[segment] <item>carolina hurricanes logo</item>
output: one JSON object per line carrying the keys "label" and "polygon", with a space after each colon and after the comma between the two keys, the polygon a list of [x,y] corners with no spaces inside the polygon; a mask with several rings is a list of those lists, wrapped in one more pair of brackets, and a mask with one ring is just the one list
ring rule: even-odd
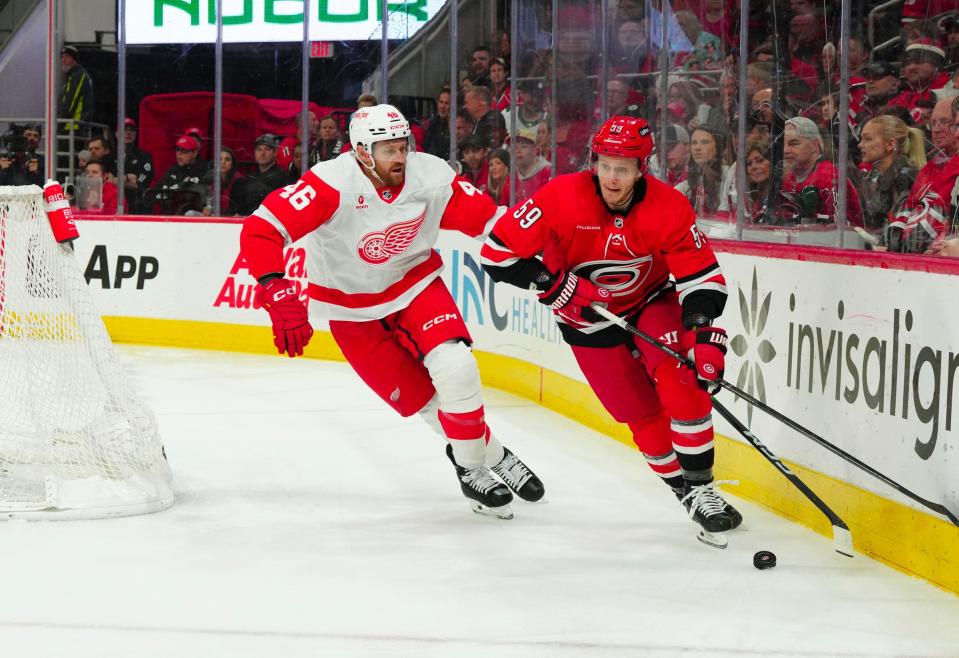
{"label": "carolina hurricanes logo", "polygon": [[608,290],[613,297],[619,297],[628,295],[640,288],[650,273],[652,266],[652,256],[646,256],[628,261],[607,260],[591,261],[583,263],[575,267],[574,272],[577,276],[587,278],[597,285]]}
{"label": "carolina hurricanes logo", "polygon": [[385,231],[369,233],[362,237],[357,250],[361,259],[368,263],[376,265],[384,263],[394,256],[402,253],[410,246],[425,218],[426,212],[425,208],[422,214],[412,219],[389,226]]}

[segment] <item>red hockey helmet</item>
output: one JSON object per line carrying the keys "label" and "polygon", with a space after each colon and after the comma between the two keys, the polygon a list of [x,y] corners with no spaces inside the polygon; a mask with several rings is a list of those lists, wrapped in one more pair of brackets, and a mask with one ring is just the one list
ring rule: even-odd
{"label": "red hockey helmet", "polygon": [[645,173],[647,166],[647,161],[653,150],[652,132],[647,122],[641,118],[622,116],[611,116],[593,135],[591,146],[592,153],[598,155],[605,155],[621,157],[634,157],[639,159],[640,169]]}

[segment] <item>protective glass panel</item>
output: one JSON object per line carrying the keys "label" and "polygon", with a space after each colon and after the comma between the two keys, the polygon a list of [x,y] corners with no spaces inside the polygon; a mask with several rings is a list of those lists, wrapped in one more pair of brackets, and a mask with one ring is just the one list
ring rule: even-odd
{"label": "protective glass panel", "polygon": [[220,176],[220,193],[218,213],[223,216],[247,216],[256,209],[269,192],[289,183],[295,146],[299,143],[297,128],[302,106],[302,44],[298,42],[283,43],[223,43],[223,49],[221,149],[205,181],[207,198],[202,211],[205,215],[217,213],[214,192],[214,176]]}
{"label": "protective glass panel", "polygon": [[857,187],[862,208],[867,248],[907,253],[938,252],[942,238],[955,231],[957,206],[952,191],[956,183],[957,167],[949,167],[958,152],[953,101],[959,93],[959,6],[949,0],[907,3],[893,7],[876,6],[861,0],[852,0],[853,26],[862,26],[861,34],[854,31],[850,49],[850,159],[858,165]]}
{"label": "protective glass panel", "polygon": [[[509,168],[510,179],[502,196],[502,203],[521,202],[555,172],[555,114],[551,111],[555,101],[554,69],[551,65],[553,54],[554,3],[531,0],[514,0],[515,20],[516,32],[512,39],[512,90],[510,107],[503,112],[509,138],[506,153],[501,153],[498,161]],[[494,162],[494,170],[500,166]]]}
{"label": "protective glass panel", "polygon": [[[123,184],[128,212],[132,214],[152,214],[179,215],[201,213],[208,202],[207,180],[212,144],[215,60],[213,43],[133,43],[126,46],[126,119],[123,134],[126,149]],[[89,157],[99,157],[92,144]]]}

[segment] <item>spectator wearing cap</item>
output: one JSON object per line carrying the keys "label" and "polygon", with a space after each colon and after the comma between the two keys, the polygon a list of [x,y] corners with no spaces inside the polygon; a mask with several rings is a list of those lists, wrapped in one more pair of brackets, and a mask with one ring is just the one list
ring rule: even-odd
{"label": "spectator wearing cap", "polygon": [[460,150],[462,158],[460,165],[461,175],[472,183],[472,185],[482,192],[486,192],[488,176],[488,164],[486,158],[488,150],[486,144],[475,134],[467,137]]}
{"label": "spectator wearing cap", "polygon": [[893,218],[887,231],[887,244],[890,251],[913,253],[922,253],[931,247],[932,243],[943,238],[953,229],[953,202],[954,191],[959,179],[959,143],[957,137],[956,123],[958,102],[954,99],[945,99],[936,103],[931,116],[932,138],[935,153],[918,173],[902,212]]}
{"label": "spectator wearing cap", "polygon": [[489,154],[488,161],[488,176],[486,190],[486,194],[491,197],[497,205],[510,205],[510,187],[509,183],[510,173],[510,157],[508,151],[504,149],[498,149]]}
{"label": "spectator wearing cap", "polygon": [[920,129],[908,126],[899,118],[889,115],[879,115],[866,122],[861,131],[859,146],[862,162],[870,167],[859,188],[866,230],[879,237],[883,235],[892,217],[900,214],[916,178],[919,168],[926,164],[925,137]]}
{"label": "spectator wearing cap", "polygon": [[[690,158],[690,137],[688,132],[683,126],[676,124],[670,124],[665,127],[665,143],[662,149],[658,149],[656,153],[650,158],[649,167],[654,176],[663,180],[674,187],[686,180]],[[658,132],[653,138],[659,138]]]}
{"label": "spectator wearing cap", "polygon": [[162,212],[169,214],[178,214],[197,213],[201,211],[205,201],[206,191],[202,183],[206,174],[206,165],[199,157],[200,145],[194,137],[183,135],[175,142],[175,153],[176,163],[169,168],[154,190],[156,200],[160,203]]}
{"label": "spectator wearing cap", "polygon": [[918,123],[917,100],[936,101],[934,90],[944,87],[949,83],[949,74],[941,70],[944,63],[944,50],[937,40],[927,37],[920,37],[908,45],[903,56],[902,76],[905,89],[888,102],[893,105],[898,105],[908,108]]}
{"label": "spectator wearing cap", "polygon": [[899,94],[900,82],[897,72],[893,65],[889,62],[880,60],[869,64],[864,70],[865,83],[861,93],[853,93],[850,98],[849,109],[849,126],[854,136],[858,136],[861,126],[870,118],[877,115],[880,109]]}
{"label": "spectator wearing cap", "polygon": [[207,151],[206,147],[207,141],[204,136],[203,130],[197,126],[193,126],[186,129],[183,134],[186,136],[193,137],[199,146],[198,158],[205,163],[206,161]]}
{"label": "spectator wearing cap", "polygon": [[[255,169],[244,178],[239,187],[236,195],[239,215],[251,215],[271,191],[284,186],[294,179],[277,162],[279,145],[276,136],[268,133],[259,136],[255,142],[254,153]],[[293,154],[291,149],[291,161]],[[299,144],[297,140],[295,147]]]}
{"label": "spectator wearing cap", "polygon": [[722,158],[725,142],[722,130],[717,127],[702,125],[694,129],[690,134],[690,151],[691,161],[688,166],[687,178],[674,187],[686,196],[698,217],[707,218],[714,218],[720,210],[726,196],[723,192],[724,183],[729,177],[729,167],[723,164]]}
{"label": "spectator wearing cap", "polygon": [[490,65],[490,76],[492,100],[491,107],[498,112],[502,112],[510,107],[512,90],[508,80],[508,71],[505,61],[499,58],[494,58]]}
{"label": "spectator wearing cap", "polygon": [[425,121],[423,128],[424,135],[423,142],[423,151],[443,159],[449,159],[450,149],[450,126],[451,94],[448,87],[443,87],[436,98],[437,112]]}
{"label": "spectator wearing cap", "polygon": [[58,103],[58,118],[68,120],[61,131],[68,133],[75,132],[80,128],[79,122],[87,122],[91,120],[94,106],[94,90],[92,80],[86,70],[81,66],[78,50],[73,45],[66,45],[61,49],[60,56],[61,69],[65,76]]}
{"label": "spectator wearing cap", "polygon": [[550,163],[539,155],[534,141],[524,135],[517,135],[514,141],[514,162],[516,170],[516,201],[528,199],[550,180]]}
{"label": "spectator wearing cap", "polygon": [[123,136],[125,147],[124,187],[127,211],[132,214],[141,214],[149,211],[144,206],[144,193],[150,187],[155,174],[152,156],[138,146],[138,133],[136,121],[130,117],[125,118]]}
{"label": "spectator wearing cap", "polygon": [[502,145],[507,134],[505,121],[502,114],[491,107],[492,95],[490,90],[483,86],[474,86],[465,94],[464,107],[474,121],[473,134],[479,137],[488,148],[498,148]]}
{"label": "spectator wearing cap", "polygon": [[[823,141],[820,131],[813,121],[804,117],[794,117],[785,122],[783,156],[785,171],[781,188],[782,196],[774,210],[780,220],[789,223],[835,223],[835,189],[838,179],[838,174],[832,162],[823,158]],[[857,193],[851,181],[847,180],[847,197],[846,220],[849,225],[862,226],[862,212]]]}
{"label": "spectator wearing cap", "polygon": [[[518,92],[516,121],[518,134],[522,134],[534,139],[541,124],[549,124],[549,115],[545,108],[545,96],[542,83],[538,80],[529,80],[519,83]],[[507,131],[512,130],[510,110],[509,109],[502,112]]]}

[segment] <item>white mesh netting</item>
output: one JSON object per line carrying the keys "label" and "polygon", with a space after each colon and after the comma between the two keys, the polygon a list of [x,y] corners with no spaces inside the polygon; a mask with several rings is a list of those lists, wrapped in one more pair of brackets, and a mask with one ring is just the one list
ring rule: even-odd
{"label": "white mesh netting", "polygon": [[137,514],[160,510],[172,505],[171,475],[152,411],[138,399],[120,362],[71,250],[56,243],[43,208],[42,190],[35,186],[0,187],[0,520],[14,518],[89,518]]}

